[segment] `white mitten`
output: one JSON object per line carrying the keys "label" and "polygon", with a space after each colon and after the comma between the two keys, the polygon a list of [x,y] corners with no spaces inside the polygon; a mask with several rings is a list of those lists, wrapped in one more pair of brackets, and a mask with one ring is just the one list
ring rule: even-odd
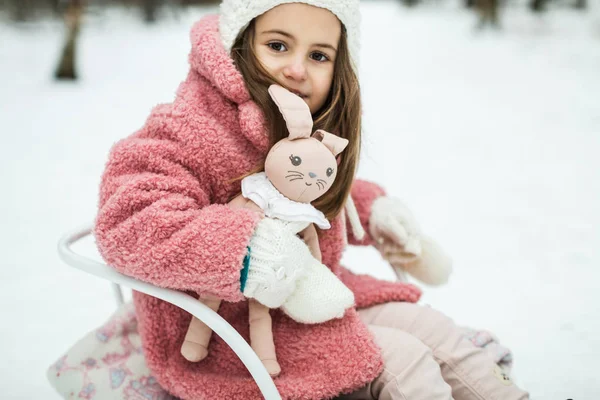
{"label": "white mitten", "polygon": [[407,273],[422,282],[431,285],[440,285],[446,283],[452,271],[452,261],[445,254],[440,246],[430,238],[422,236],[420,229],[412,213],[399,199],[387,197],[380,197],[373,203],[370,221],[370,233],[383,257],[396,269],[396,273],[402,278],[402,271]]}
{"label": "white mitten", "polygon": [[243,293],[246,297],[255,299],[260,303],[270,308],[279,308],[296,288],[297,280],[306,273],[306,268],[314,259],[308,247],[296,234],[305,228],[309,224],[305,222],[289,222],[265,217],[258,225],[249,243],[250,251],[250,258],[247,277]]}
{"label": "white mitten", "polygon": [[314,258],[307,266],[306,273],[296,281],[296,290],[286,299],[281,308],[284,312],[297,322],[309,324],[320,323],[336,318],[342,318],[346,310],[354,305],[354,296],[352,291],[346,287],[343,283],[330,269]]}
{"label": "white mitten", "polygon": [[401,248],[405,252],[407,257],[420,255],[421,251],[420,240],[420,229],[413,215],[403,202],[396,198],[383,196],[375,200],[371,209],[371,214],[369,222],[371,236],[376,243],[377,248],[381,251],[385,248],[391,246],[396,246]]}
{"label": "white mitten", "polygon": [[416,279],[424,283],[432,286],[446,284],[452,271],[452,260],[445,254],[440,246],[430,238],[423,236],[421,239],[421,254],[418,256],[409,256],[400,248],[383,253],[384,258],[394,267],[399,275],[402,271],[407,273]]}

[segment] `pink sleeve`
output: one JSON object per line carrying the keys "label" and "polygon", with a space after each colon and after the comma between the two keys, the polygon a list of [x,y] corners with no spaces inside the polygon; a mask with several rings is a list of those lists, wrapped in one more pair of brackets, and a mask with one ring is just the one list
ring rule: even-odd
{"label": "pink sleeve", "polygon": [[158,286],[176,289],[210,293],[230,302],[243,300],[240,288],[240,275],[247,250],[246,246],[259,220],[259,215],[247,209],[232,210],[227,205],[211,204],[210,188],[205,176],[197,176],[185,161],[181,144],[166,134],[169,125],[167,116],[154,114],[141,130],[134,135],[116,144],[112,149],[101,183],[99,208],[95,228],[95,236],[99,250],[106,262],[122,273]]}
{"label": "pink sleeve", "polygon": [[356,308],[364,308],[392,301],[396,301],[417,302],[421,296],[421,290],[416,286],[405,282],[381,280],[367,274],[356,274],[341,266],[339,277],[342,281],[355,295],[355,302]]}
{"label": "pink sleeve", "polygon": [[348,243],[352,245],[372,245],[373,241],[369,232],[369,219],[371,215],[371,208],[374,201],[379,197],[385,195],[385,191],[381,187],[374,183],[367,181],[356,179],[353,184],[351,192],[351,195],[355,205],[362,225],[365,231],[365,237],[360,241],[355,238],[352,232],[351,226],[347,223]]}

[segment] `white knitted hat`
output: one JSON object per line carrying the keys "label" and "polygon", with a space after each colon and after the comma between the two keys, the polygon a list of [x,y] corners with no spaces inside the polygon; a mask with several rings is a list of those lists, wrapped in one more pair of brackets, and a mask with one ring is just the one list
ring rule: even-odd
{"label": "white knitted hat", "polygon": [[289,3],[302,3],[326,9],[332,12],[342,22],[346,29],[350,56],[357,70],[358,68],[360,44],[359,40],[360,36],[360,21],[359,0],[246,0],[223,0],[220,7],[220,19],[219,26],[221,38],[225,48],[229,53],[239,33],[246,28],[252,19],[279,5]]}

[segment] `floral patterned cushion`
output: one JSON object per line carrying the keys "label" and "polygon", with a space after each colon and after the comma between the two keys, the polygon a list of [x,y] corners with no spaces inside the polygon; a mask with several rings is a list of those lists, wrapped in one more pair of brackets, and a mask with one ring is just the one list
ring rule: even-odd
{"label": "floral patterned cushion", "polygon": [[138,400],[177,400],[161,388],[146,366],[137,327],[137,322],[133,305],[129,303],[122,306],[104,325],[88,334],[73,346],[48,369],[47,376],[51,384],[64,399],[94,399],[98,400],[111,399]]}

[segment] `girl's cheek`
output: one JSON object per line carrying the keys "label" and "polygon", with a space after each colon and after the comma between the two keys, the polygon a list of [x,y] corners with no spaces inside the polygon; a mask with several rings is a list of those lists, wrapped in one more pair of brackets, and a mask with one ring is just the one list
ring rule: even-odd
{"label": "girl's cheek", "polygon": [[320,68],[313,71],[314,75],[319,81],[321,85],[330,86],[333,80],[333,70],[332,70],[325,68]]}
{"label": "girl's cheek", "polygon": [[270,69],[272,68],[275,61],[272,55],[270,54],[265,50],[261,48],[260,50],[256,52],[256,57],[257,59],[265,68]]}
{"label": "girl's cheek", "polygon": [[277,72],[280,68],[280,62],[279,62],[271,57],[266,56],[268,57],[264,57],[264,59],[260,60],[269,73],[270,73],[275,76]]}

